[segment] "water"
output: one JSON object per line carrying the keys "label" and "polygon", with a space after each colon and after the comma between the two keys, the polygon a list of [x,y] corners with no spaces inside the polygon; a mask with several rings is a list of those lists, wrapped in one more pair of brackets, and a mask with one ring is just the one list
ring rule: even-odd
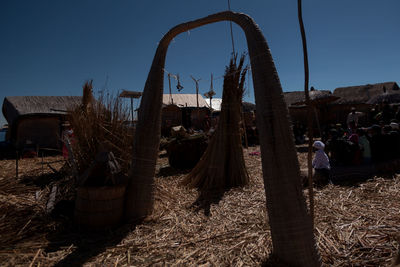
{"label": "water", "polygon": [[6,131],[0,131],[0,142],[5,141],[6,133]]}

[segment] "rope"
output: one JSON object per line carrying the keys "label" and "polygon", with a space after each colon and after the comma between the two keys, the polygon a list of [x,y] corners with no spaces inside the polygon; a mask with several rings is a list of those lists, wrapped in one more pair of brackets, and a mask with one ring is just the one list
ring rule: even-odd
{"label": "rope", "polygon": [[312,107],[310,101],[309,93],[308,89],[309,85],[309,74],[308,57],[307,48],[306,37],[302,15],[302,4],[301,0],[298,0],[298,17],[301,34],[303,47],[304,65],[304,72],[305,78],[304,88],[305,94],[306,104],[308,108],[307,116],[308,124],[308,135],[309,139],[308,152],[308,181],[309,185],[308,192],[309,192],[310,214],[312,221],[312,225],[314,229],[314,195],[313,188],[312,165],[312,154],[313,138],[312,115]]}

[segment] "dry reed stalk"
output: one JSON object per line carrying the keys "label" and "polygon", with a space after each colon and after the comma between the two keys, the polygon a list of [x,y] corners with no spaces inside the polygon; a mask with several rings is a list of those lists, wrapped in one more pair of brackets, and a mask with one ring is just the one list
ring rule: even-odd
{"label": "dry reed stalk", "polygon": [[93,80],[89,80],[91,81],[86,81],[84,85],[83,86],[82,106],[82,111],[85,113],[89,112],[92,104],[93,104],[93,96],[92,92],[93,86],[92,84]]}
{"label": "dry reed stalk", "polygon": [[87,169],[97,154],[102,149],[110,150],[119,161],[123,173],[127,174],[130,166],[131,155],[133,139],[133,129],[124,124],[129,119],[129,112],[128,108],[124,106],[120,98],[107,93],[101,92],[97,100],[90,100],[91,96],[84,96],[88,94],[88,83],[84,84],[82,106],[90,106],[89,110],[86,108],[82,109],[78,107],[70,111],[70,121],[74,134],[73,150],[78,166],[78,171],[80,174]]}
{"label": "dry reed stalk", "polygon": [[249,177],[246,168],[243,156],[243,151],[241,139],[240,128],[243,88],[247,68],[243,69],[244,59],[242,55],[237,66],[236,55],[230,61],[230,65],[226,68],[224,78],[222,108],[217,128],[204,154],[199,162],[184,180],[182,183],[190,187],[197,188],[203,191],[220,192],[235,187],[247,185],[249,181]]}

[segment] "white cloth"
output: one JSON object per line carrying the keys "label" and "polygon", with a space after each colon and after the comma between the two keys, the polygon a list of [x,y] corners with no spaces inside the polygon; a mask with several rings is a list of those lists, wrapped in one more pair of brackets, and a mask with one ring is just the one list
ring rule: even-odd
{"label": "white cloth", "polygon": [[330,165],[328,156],[326,154],[323,149],[320,149],[315,152],[315,156],[312,162],[312,167],[315,169],[330,169]]}

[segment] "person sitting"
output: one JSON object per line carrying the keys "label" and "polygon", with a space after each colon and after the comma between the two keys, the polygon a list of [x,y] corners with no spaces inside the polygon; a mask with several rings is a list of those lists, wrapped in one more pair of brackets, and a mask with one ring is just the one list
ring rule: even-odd
{"label": "person sitting", "polygon": [[322,185],[328,183],[330,179],[330,169],[331,169],[328,156],[327,155],[324,151],[325,145],[323,142],[319,141],[315,141],[313,145],[314,148],[316,149],[315,156],[312,162],[312,167],[314,168],[315,172],[315,183],[318,185]]}

